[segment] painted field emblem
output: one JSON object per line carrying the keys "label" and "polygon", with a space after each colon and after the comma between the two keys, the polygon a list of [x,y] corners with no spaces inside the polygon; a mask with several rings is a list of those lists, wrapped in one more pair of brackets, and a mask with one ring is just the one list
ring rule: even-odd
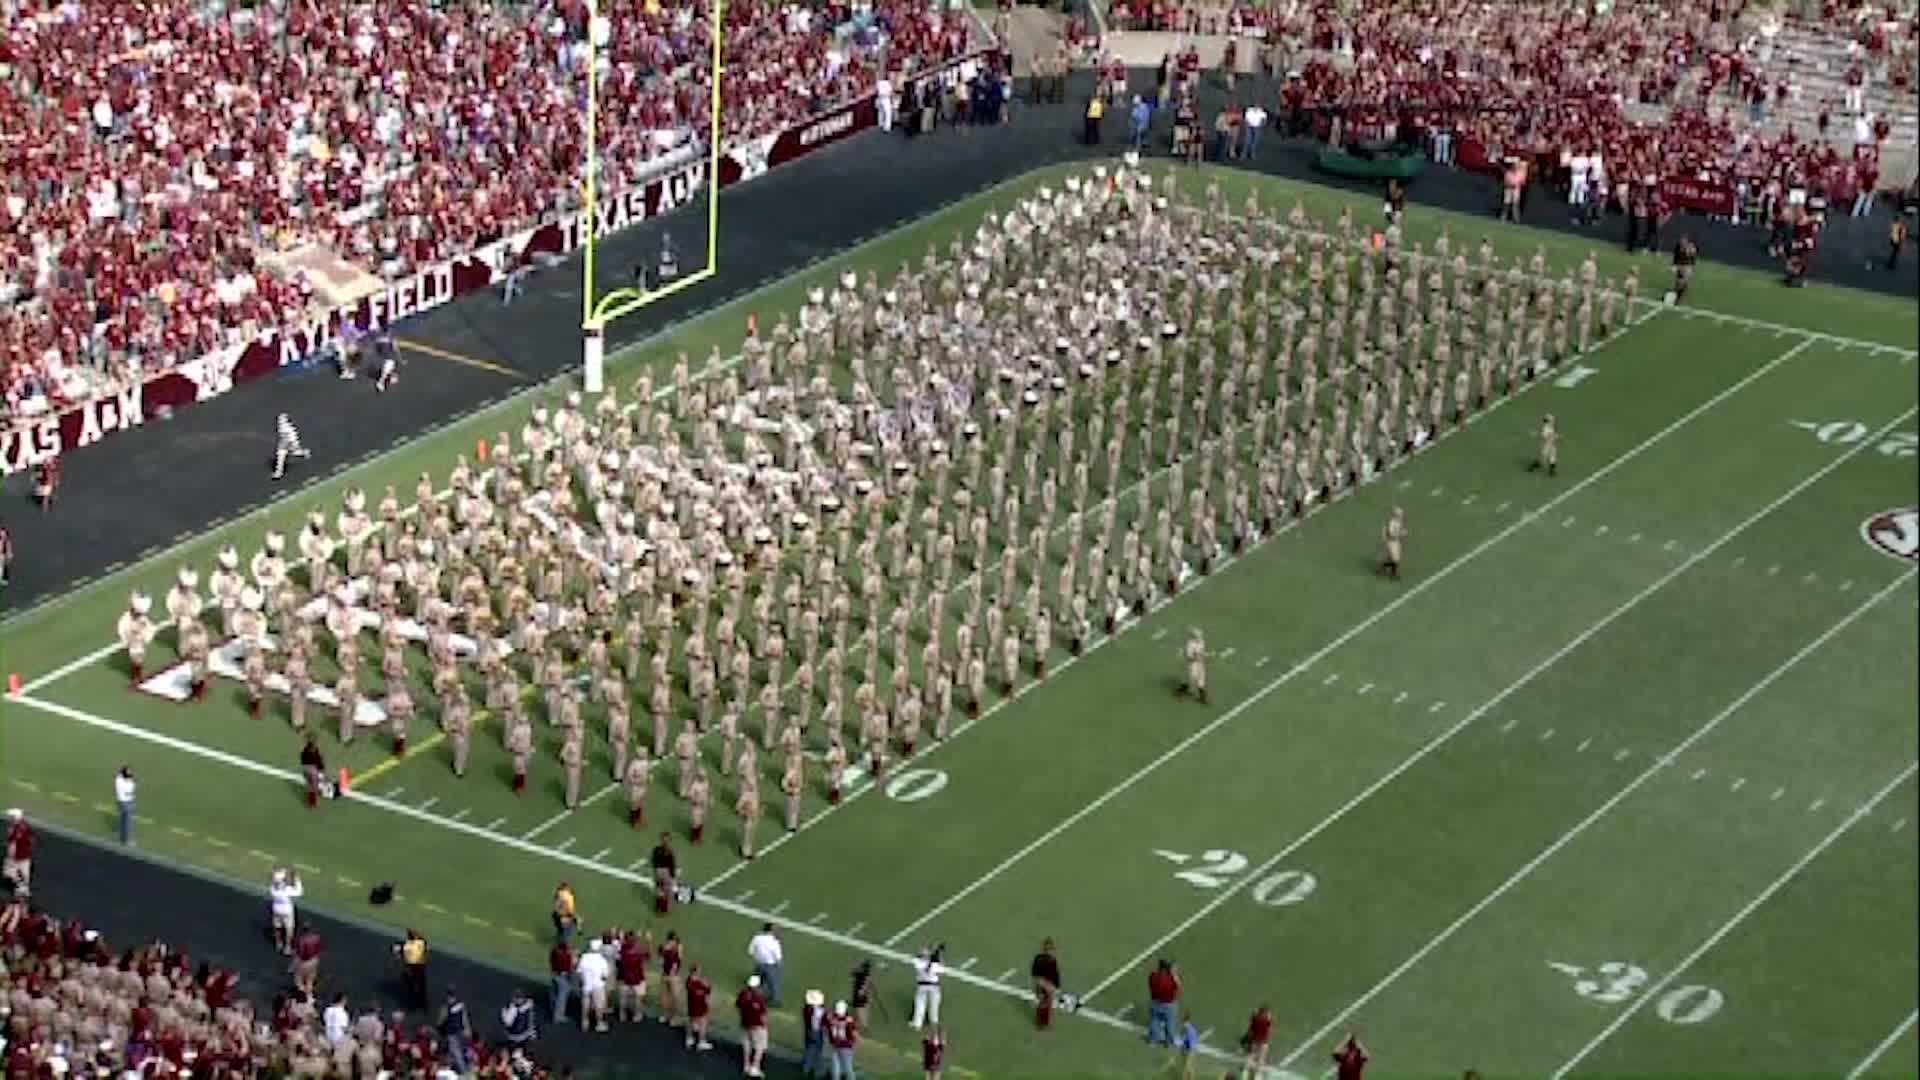
{"label": "painted field emblem", "polygon": [[1861,525],[1861,535],[1870,546],[1891,557],[1909,560],[1920,558],[1920,508],[1906,507],[1883,512],[1868,519]]}

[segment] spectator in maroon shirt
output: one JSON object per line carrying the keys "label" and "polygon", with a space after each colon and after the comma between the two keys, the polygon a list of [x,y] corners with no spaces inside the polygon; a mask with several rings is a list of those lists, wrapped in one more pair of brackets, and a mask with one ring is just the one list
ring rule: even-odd
{"label": "spectator in maroon shirt", "polygon": [[1358,1039],[1357,1033],[1350,1033],[1346,1039],[1334,1052],[1332,1056],[1336,1070],[1336,1080],[1363,1080],[1364,1068],[1370,1059]]}
{"label": "spectator in maroon shirt", "polygon": [[1176,1006],[1183,986],[1172,960],[1162,959],[1148,978],[1149,1001],[1149,1019],[1145,1038],[1148,1043],[1172,1047],[1175,1041],[1176,1027]]}
{"label": "spectator in maroon shirt", "polygon": [[1260,1076],[1265,1067],[1270,1045],[1274,1018],[1268,1005],[1263,1002],[1250,1017],[1248,1029],[1242,1041],[1246,1054],[1246,1076]]}
{"label": "spectator in maroon shirt", "polygon": [[556,1023],[565,1023],[568,1006],[574,987],[574,973],[576,966],[576,958],[568,942],[563,940],[556,943],[549,951],[549,965],[551,977],[551,991],[550,996],[552,1020]]}
{"label": "spectator in maroon shirt", "polygon": [[753,974],[736,997],[735,1003],[743,1033],[743,1073],[749,1077],[763,1077],[762,1064],[767,1047],[767,1035],[768,1003],[760,988],[761,978]]}

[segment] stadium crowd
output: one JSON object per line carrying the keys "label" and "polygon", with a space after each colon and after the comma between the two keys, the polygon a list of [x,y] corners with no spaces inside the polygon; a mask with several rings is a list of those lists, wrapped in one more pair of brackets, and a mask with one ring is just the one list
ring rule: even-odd
{"label": "stadium crowd", "polygon": [[[575,208],[583,148],[586,0],[478,5],[327,6],[301,0],[241,6],[161,0],[149,3],[8,4],[0,47],[0,222],[0,418],[9,422],[194,358],[290,319],[314,299],[311,281],[263,269],[260,255],[312,242],[393,273],[450,256]],[[728,4],[723,115],[727,145],[762,135],[962,52],[972,23],[962,14],[919,0],[791,7],[741,0]],[[615,189],[635,183],[668,156],[705,141],[710,34],[701,0],[605,0],[612,37],[602,57],[601,183]]]}
{"label": "stadium crowd", "polygon": [[[344,994],[327,1001],[292,988],[275,996],[271,1008],[260,1011],[239,989],[235,973],[200,962],[160,941],[117,951],[100,933],[77,919],[50,917],[18,893],[0,909],[0,1070],[8,1080],[56,1080],[68,1076],[213,1077],[440,1076],[451,1059],[444,1024],[410,1023],[408,1014],[364,1007],[355,1018],[347,1015]],[[549,1075],[518,1048],[461,1039],[469,1076],[523,1080]]]}

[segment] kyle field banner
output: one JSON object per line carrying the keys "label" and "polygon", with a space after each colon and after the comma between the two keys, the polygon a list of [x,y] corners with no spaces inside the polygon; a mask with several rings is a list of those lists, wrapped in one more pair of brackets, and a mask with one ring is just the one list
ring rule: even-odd
{"label": "kyle field banner", "polygon": [[[249,344],[222,349],[152,377],[142,384],[74,406],[61,414],[20,422],[0,430],[0,475],[26,470],[52,458],[142,425],[148,420],[224,394],[235,386],[311,356],[349,322],[363,329],[383,328],[442,306],[463,295],[503,283],[508,274],[539,255],[564,255],[579,249],[585,237],[583,215],[571,214],[561,220],[500,238],[468,254],[427,267],[364,298],[264,334]],[[721,186],[731,186],[877,125],[877,106],[870,95],[724,154],[720,162]],[[678,208],[698,196],[706,181],[706,161],[690,162],[603,202],[596,235],[602,238]],[[948,86],[969,75],[989,53],[976,53],[908,81]]]}

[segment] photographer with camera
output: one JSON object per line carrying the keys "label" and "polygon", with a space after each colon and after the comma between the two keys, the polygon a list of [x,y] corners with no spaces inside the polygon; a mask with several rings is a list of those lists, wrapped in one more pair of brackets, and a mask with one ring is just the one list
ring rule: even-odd
{"label": "photographer with camera", "polygon": [[943,959],[946,945],[942,943],[925,948],[914,962],[915,982],[914,1008],[910,1024],[911,1029],[918,1031],[927,1023],[938,1024],[941,995],[940,981],[944,973]]}
{"label": "photographer with camera", "polygon": [[870,1025],[870,1011],[876,1001],[872,961],[863,959],[852,971],[849,999],[854,1017],[859,1026],[864,1029]]}

